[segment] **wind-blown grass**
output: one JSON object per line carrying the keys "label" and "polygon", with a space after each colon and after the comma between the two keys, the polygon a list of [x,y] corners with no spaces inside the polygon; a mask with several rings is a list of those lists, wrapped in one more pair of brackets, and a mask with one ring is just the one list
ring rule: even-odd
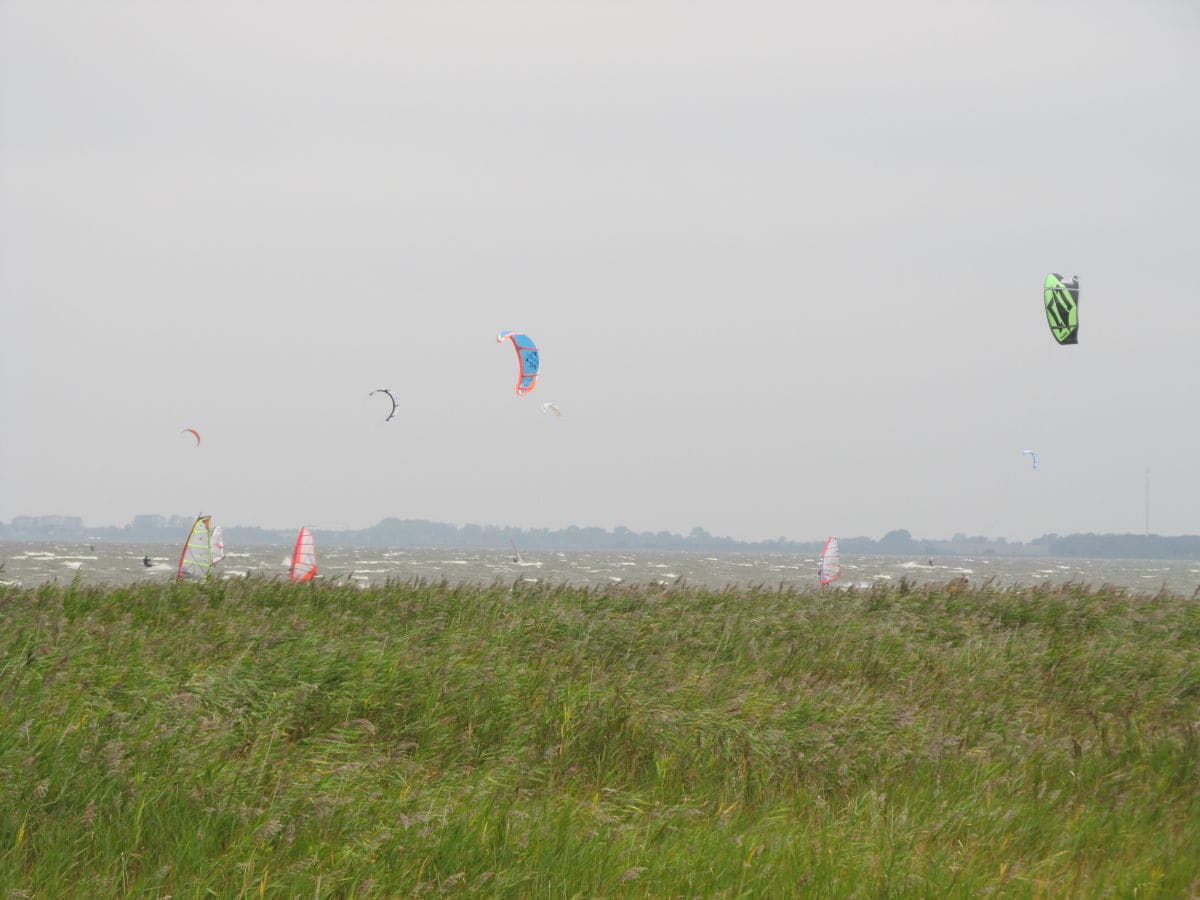
{"label": "wind-blown grass", "polygon": [[843,592],[510,585],[394,584],[373,589],[235,580],[116,588],[47,585],[30,590],[0,588],[0,891],[42,895],[388,896],[448,892],[493,896],[1080,895],[1186,895],[1200,891],[1200,606],[1188,599],[1066,586],[1016,590],[898,586]]}

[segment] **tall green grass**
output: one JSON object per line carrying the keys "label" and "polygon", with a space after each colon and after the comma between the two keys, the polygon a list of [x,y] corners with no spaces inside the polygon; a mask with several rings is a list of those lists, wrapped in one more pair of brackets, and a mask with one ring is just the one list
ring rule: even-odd
{"label": "tall green grass", "polygon": [[900,585],[845,592],[620,587],[604,590],[535,584],[398,583],[372,589],[235,580],[116,588],[0,589],[0,896],[383,896],[455,893],[505,897],[578,896],[1193,895],[1200,891],[1200,606],[1188,599],[1068,586],[1010,590]]}

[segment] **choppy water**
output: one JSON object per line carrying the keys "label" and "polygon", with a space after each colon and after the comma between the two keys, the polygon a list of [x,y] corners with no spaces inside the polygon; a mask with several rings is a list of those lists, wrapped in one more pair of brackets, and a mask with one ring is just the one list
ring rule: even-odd
{"label": "choppy water", "polygon": [[[749,585],[812,587],[816,584],[816,558],[803,555],[755,554],[706,555],[685,553],[622,552],[529,552],[518,564],[508,550],[436,550],[324,547],[318,542],[318,561],[323,578],[345,578],[361,586],[417,578],[482,583],[522,579],[585,585],[672,583],[681,578],[690,584],[710,586]],[[880,581],[945,582],[960,576],[977,585],[988,579],[1001,586],[1070,582],[1121,587],[1152,593],[1163,588],[1191,597],[1200,585],[1200,562],[1147,560],[1063,560],[1028,558],[934,558],[932,567],[926,558],[843,556],[844,575],[838,586],[867,586]],[[173,578],[181,546],[36,542],[32,543],[0,543],[0,582],[34,586],[51,581],[66,582],[77,577],[85,584],[127,584],[149,579]],[[286,576],[289,546],[233,548],[218,570],[222,577]],[[142,565],[145,554],[153,558],[152,568]]]}

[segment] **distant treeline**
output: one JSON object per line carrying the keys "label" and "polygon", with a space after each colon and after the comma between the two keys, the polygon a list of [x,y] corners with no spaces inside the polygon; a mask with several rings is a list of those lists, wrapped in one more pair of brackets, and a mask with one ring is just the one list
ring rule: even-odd
{"label": "distant treeline", "polygon": [[[562,529],[527,529],[469,524],[463,526],[417,519],[388,518],[371,527],[358,530],[317,529],[318,541],[335,546],[431,548],[500,548],[515,544],[522,550],[533,550],[788,553],[818,553],[824,540],[803,542],[780,538],[752,543],[714,535],[697,526],[686,535],[669,532],[635,532],[621,525],[613,529],[572,526]],[[1127,534],[1048,534],[1027,543],[958,534],[947,540],[914,538],[907,530],[897,529],[878,539],[861,536],[840,537],[841,552],[851,555],[978,556],[1027,556],[1073,558],[1200,559],[1200,535],[1170,536]],[[147,543],[182,542],[192,522],[192,517],[141,515],[125,526],[85,526],[81,518],[64,516],[16,517],[9,523],[0,522],[0,540]],[[287,545],[295,538],[295,531],[223,524],[227,545]]]}
{"label": "distant treeline", "polygon": [[1171,536],[1130,534],[1120,535],[1087,533],[1062,536],[1047,535],[1039,539],[1046,547],[1048,556],[1059,557],[1154,559],[1200,559],[1200,536],[1193,535]]}

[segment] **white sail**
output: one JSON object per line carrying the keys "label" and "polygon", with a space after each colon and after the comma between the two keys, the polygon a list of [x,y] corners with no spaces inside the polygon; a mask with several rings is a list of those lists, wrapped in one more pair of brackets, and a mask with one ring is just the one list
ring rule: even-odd
{"label": "white sail", "polygon": [[510,559],[519,566],[526,567],[541,567],[541,561],[531,561],[525,559],[517,547],[514,541],[510,539],[510,543],[512,547],[514,556]]}

